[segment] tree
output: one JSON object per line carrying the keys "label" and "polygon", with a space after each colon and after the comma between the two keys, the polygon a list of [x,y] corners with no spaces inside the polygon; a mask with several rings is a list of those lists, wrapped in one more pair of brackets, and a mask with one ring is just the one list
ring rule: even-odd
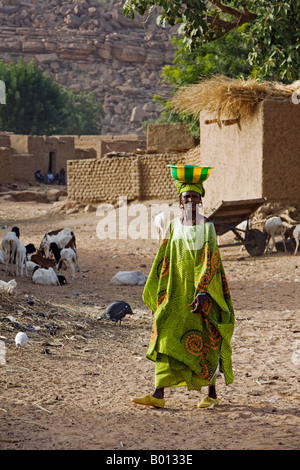
{"label": "tree", "polygon": [[182,38],[185,45],[191,50],[202,45],[206,42],[214,41],[226,35],[231,31],[244,26],[241,30],[243,42],[249,46],[248,61],[255,68],[257,77],[271,77],[277,80],[293,81],[299,78],[300,66],[300,0],[279,1],[257,0],[214,1],[200,0],[126,0],[123,6],[124,15],[130,15],[133,20],[136,13],[141,15],[150,14],[156,14],[158,22],[162,24],[179,25],[178,33]]}
{"label": "tree", "polygon": [[[94,100],[92,96],[74,95],[53,81],[36,66],[32,60],[28,65],[21,57],[17,63],[11,63],[7,66],[4,62],[0,60],[0,80],[4,80],[6,87],[6,104],[0,105],[0,130],[29,135],[69,134],[71,129],[76,129],[78,134],[85,132],[87,128],[94,133],[100,133],[99,118],[102,114],[101,102]],[[95,117],[91,112],[95,112]]]}
{"label": "tree", "polygon": [[[171,87],[171,92],[174,93],[181,87],[196,83],[200,80],[218,74],[234,78],[239,77],[247,78],[252,73],[252,68],[247,60],[249,51],[246,45],[244,45],[241,39],[241,33],[240,29],[230,31],[227,35],[209,43],[205,43],[201,46],[191,50],[187,49],[183,41],[175,37],[172,40],[175,51],[174,64],[163,67],[162,77]],[[165,99],[155,94],[154,99],[163,106],[163,109],[158,122],[170,122],[168,123],[180,122],[187,123],[193,135],[199,136],[199,121],[192,116],[177,113],[174,109],[171,101]]]}
{"label": "tree", "polygon": [[77,135],[81,134],[90,135],[96,135],[100,133],[101,127],[101,122],[104,116],[101,100],[96,100],[92,92],[75,94],[74,92],[69,92],[67,98],[68,103],[66,107],[67,113],[67,119],[63,128],[64,134]]}

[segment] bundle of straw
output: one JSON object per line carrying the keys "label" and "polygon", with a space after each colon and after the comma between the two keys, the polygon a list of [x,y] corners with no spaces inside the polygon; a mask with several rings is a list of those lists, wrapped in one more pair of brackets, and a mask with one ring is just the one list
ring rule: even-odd
{"label": "bundle of straw", "polygon": [[260,82],[255,79],[243,80],[245,79],[234,79],[223,76],[215,76],[209,79],[203,80],[199,83],[183,87],[175,94],[172,100],[174,107],[177,111],[192,115],[196,117],[201,110],[206,110],[215,115],[218,119],[222,116],[233,119],[240,117],[245,117],[252,114],[257,103],[265,99],[280,100],[284,100],[291,99],[292,94],[296,91],[300,91],[300,80],[289,85],[285,85],[275,82]]}

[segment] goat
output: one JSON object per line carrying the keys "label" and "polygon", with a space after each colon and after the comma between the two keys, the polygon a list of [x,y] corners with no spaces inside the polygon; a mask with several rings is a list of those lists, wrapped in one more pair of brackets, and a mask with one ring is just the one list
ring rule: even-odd
{"label": "goat", "polygon": [[166,216],[166,215],[164,212],[161,212],[157,214],[154,219],[154,224],[157,230],[157,236],[159,243],[163,238],[167,227],[166,226],[167,223]]}
{"label": "goat", "polygon": [[62,262],[64,261],[68,263],[72,271],[72,275],[73,281],[75,278],[75,265],[80,274],[80,279],[82,279],[82,274],[81,269],[78,263],[76,252],[71,248],[66,248],[60,249],[55,242],[50,242],[49,252],[52,252],[55,258],[56,262],[56,268],[58,272],[60,270],[62,266]]}
{"label": "goat", "polygon": [[300,233],[300,224],[298,224],[298,225],[287,228],[285,232],[285,241],[290,238],[291,240],[291,253],[292,255],[294,250],[294,255],[296,255],[298,250],[299,245]]}
{"label": "goat", "polygon": [[5,258],[4,254],[2,250],[0,250],[0,262],[1,264],[5,264]]}
{"label": "goat", "polygon": [[[252,221],[251,219],[247,219],[238,224],[235,228],[242,231],[243,232],[239,235],[242,236],[244,239],[246,235],[245,231],[250,230],[252,227]],[[238,238],[237,236],[236,238]]]}
{"label": "goat", "polygon": [[110,282],[115,285],[145,285],[145,284],[147,280],[147,276],[145,275],[140,271],[119,271],[111,280]]}
{"label": "goat", "polygon": [[[275,216],[268,219],[265,223],[263,230],[263,232],[266,238],[266,251],[268,251],[272,252],[274,247],[275,247],[275,236],[280,235],[281,235],[283,242],[285,252],[286,250],[287,252],[286,247],[285,240],[284,236],[286,228],[283,223],[280,217]],[[269,247],[270,238],[272,238],[272,242],[273,242],[271,249]]]}
{"label": "goat", "polygon": [[56,265],[55,259],[47,258],[44,255],[43,257],[43,252],[42,250],[38,250],[36,254],[31,255],[30,260],[31,261],[36,264],[43,268],[48,268],[53,267],[53,269]]}
{"label": "goat", "polygon": [[57,244],[58,248],[62,249],[65,248],[72,248],[76,254],[76,241],[74,233],[71,229],[67,228],[63,228],[65,229],[60,229],[48,232],[44,236],[40,245],[39,250],[43,252],[45,256],[49,256],[49,249],[52,242]]}
{"label": "goat", "polygon": [[38,266],[36,266],[33,271],[32,276],[32,280],[35,284],[48,285],[52,285],[59,286],[57,285],[67,284],[66,280],[64,276],[59,276],[57,275],[52,267],[48,268],[42,268]]}
{"label": "goat", "polygon": [[23,245],[19,242],[17,246],[16,255],[16,275],[18,275],[18,268],[20,267],[21,278],[22,276],[23,278],[23,269],[25,266],[25,273],[28,278],[27,259],[28,254],[34,253],[36,250],[35,246],[31,243],[25,246]]}
{"label": "goat", "polygon": [[14,264],[15,260],[16,252],[19,241],[20,232],[18,227],[13,227],[11,231],[6,234],[2,240],[2,247],[5,254],[6,262],[6,268],[5,272],[7,275],[9,265],[10,265]]}
{"label": "goat", "polygon": [[26,261],[27,272],[32,273],[35,267],[40,267],[39,265],[34,262],[31,261],[31,260],[27,260],[29,261]]}

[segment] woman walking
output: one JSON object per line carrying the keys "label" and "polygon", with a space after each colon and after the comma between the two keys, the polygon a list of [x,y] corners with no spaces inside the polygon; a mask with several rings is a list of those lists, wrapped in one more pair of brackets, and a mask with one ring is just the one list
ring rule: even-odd
{"label": "woman walking", "polygon": [[203,386],[208,386],[208,394],[197,404],[199,408],[214,406],[219,404],[216,391],[216,376],[218,371],[223,373],[227,385],[233,382],[230,343],[234,327],[234,313],[227,282],[217,243],[217,239],[214,225],[198,212],[205,192],[202,183],[194,184],[176,182],[180,205],[184,214],[170,223],[168,236],[163,241],[154,260],[143,294],[143,300],[154,313],[154,318],[147,357],[155,362],[155,389],[153,393],[140,397],[131,398],[134,403],[158,407],[165,407],[164,391],[165,387],[187,386],[190,390],[201,390]]}

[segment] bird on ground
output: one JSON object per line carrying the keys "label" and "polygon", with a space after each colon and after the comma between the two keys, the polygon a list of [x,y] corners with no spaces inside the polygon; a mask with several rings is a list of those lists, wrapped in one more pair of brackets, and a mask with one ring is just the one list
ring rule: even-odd
{"label": "bird on ground", "polygon": [[130,306],[127,302],[122,301],[118,301],[110,304],[105,310],[102,315],[96,319],[100,320],[104,318],[113,321],[116,325],[118,321],[121,326],[121,320],[128,314],[133,314],[132,310]]}
{"label": "bird on ground", "polygon": [[28,337],[26,333],[22,332],[18,332],[15,338],[15,340],[16,346],[18,350],[18,354],[21,355],[23,354],[23,350],[24,348],[28,343]]}

